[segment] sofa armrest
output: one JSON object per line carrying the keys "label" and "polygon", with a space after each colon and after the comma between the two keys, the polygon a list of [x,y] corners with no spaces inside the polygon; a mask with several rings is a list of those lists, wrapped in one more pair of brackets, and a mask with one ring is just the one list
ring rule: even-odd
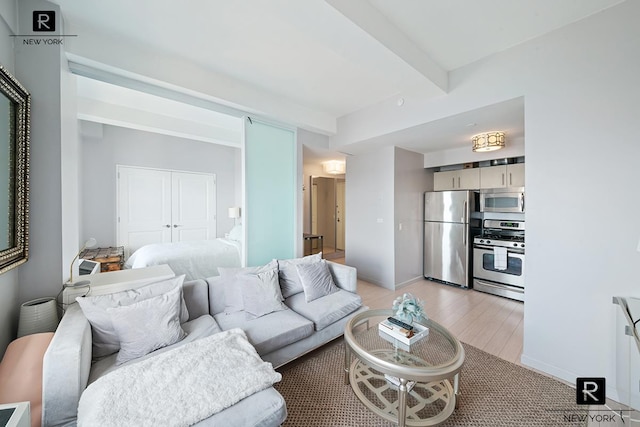
{"label": "sofa armrest", "polygon": [[338,287],[342,289],[353,293],[357,293],[357,269],[353,267],[337,263],[331,261],[327,261],[327,264],[335,282]]}
{"label": "sofa armrest", "polygon": [[77,417],[77,410],[81,394],[87,385],[91,365],[92,353],[92,338],[90,325],[78,304],[73,304],[68,307],[44,356],[43,363],[42,406],[42,426],[57,426],[72,423]]}

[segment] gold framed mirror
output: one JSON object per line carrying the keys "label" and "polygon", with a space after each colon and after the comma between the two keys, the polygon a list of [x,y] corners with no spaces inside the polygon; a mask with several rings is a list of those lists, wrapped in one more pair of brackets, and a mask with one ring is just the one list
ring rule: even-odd
{"label": "gold framed mirror", "polygon": [[0,66],[0,160],[2,164],[0,168],[0,273],[3,273],[27,261],[28,257],[29,237],[29,163],[31,98],[26,90],[4,67]]}

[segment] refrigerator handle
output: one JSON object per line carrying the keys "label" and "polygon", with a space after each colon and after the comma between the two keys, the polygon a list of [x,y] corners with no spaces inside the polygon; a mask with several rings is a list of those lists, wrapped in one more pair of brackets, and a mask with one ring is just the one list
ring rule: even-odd
{"label": "refrigerator handle", "polygon": [[462,224],[463,222],[464,224],[468,223],[468,217],[467,219],[468,214],[467,209],[467,201],[464,201],[463,212]]}

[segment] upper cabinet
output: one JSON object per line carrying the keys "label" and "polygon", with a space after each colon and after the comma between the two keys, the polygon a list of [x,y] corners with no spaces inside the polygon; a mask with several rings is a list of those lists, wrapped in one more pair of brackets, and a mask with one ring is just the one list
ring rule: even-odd
{"label": "upper cabinet", "polygon": [[512,164],[480,168],[480,188],[483,189],[497,188],[514,187],[524,187],[524,163]]}
{"label": "upper cabinet", "polygon": [[516,163],[505,165],[455,170],[434,173],[434,191],[460,190],[470,190],[515,187],[525,187],[525,163]]}
{"label": "upper cabinet", "polygon": [[507,187],[525,187],[525,163],[518,163],[514,164],[507,165]]}
{"label": "upper cabinet", "polygon": [[463,169],[450,171],[438,172],[434,173],[434,191],[459,190],[469,190],[478,189],[480,185],[480,168],[471,168],[469,169]]}

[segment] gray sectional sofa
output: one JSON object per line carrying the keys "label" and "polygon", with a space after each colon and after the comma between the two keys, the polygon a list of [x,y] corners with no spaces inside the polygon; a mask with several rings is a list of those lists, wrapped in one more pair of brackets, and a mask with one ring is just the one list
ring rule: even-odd
{"label": "gray sectional sofa", "polygon": [[[283,305],[268,313],[257,315],[246,307],[234,307],[234,292],[243,287],[237,280],[246,272],[259,273],[260,269],[230,269],[215,277],[183,283],[183,298],[189,313],[188,321],[180,325],[188,335],[181,341],[120,365],[115,364],[116,354],[92,362],[92,327],[78,304],[73,304],[67,310],[44,357],[42,426],[76,425],[80,397],[87,386],[97,379],[118,368],[147,359],[203,337],[234,328],[241,328],[262,359],[277,368],[342,335],[347,320],[356,313],[365,309],[356,291],[356,269],[336,263],[325,262],[337,288],[323,296],[310,296],[314,291],[291,282],[296,273],[306,273],[296,265],[317,262],[318,257],[306,257],[295,260],[277,261]],[[272,386],[250,396],[196,424],[200,426],[279,426],[287,416],[285,400]],[[272,266],[274,261],[262,269]]]}

